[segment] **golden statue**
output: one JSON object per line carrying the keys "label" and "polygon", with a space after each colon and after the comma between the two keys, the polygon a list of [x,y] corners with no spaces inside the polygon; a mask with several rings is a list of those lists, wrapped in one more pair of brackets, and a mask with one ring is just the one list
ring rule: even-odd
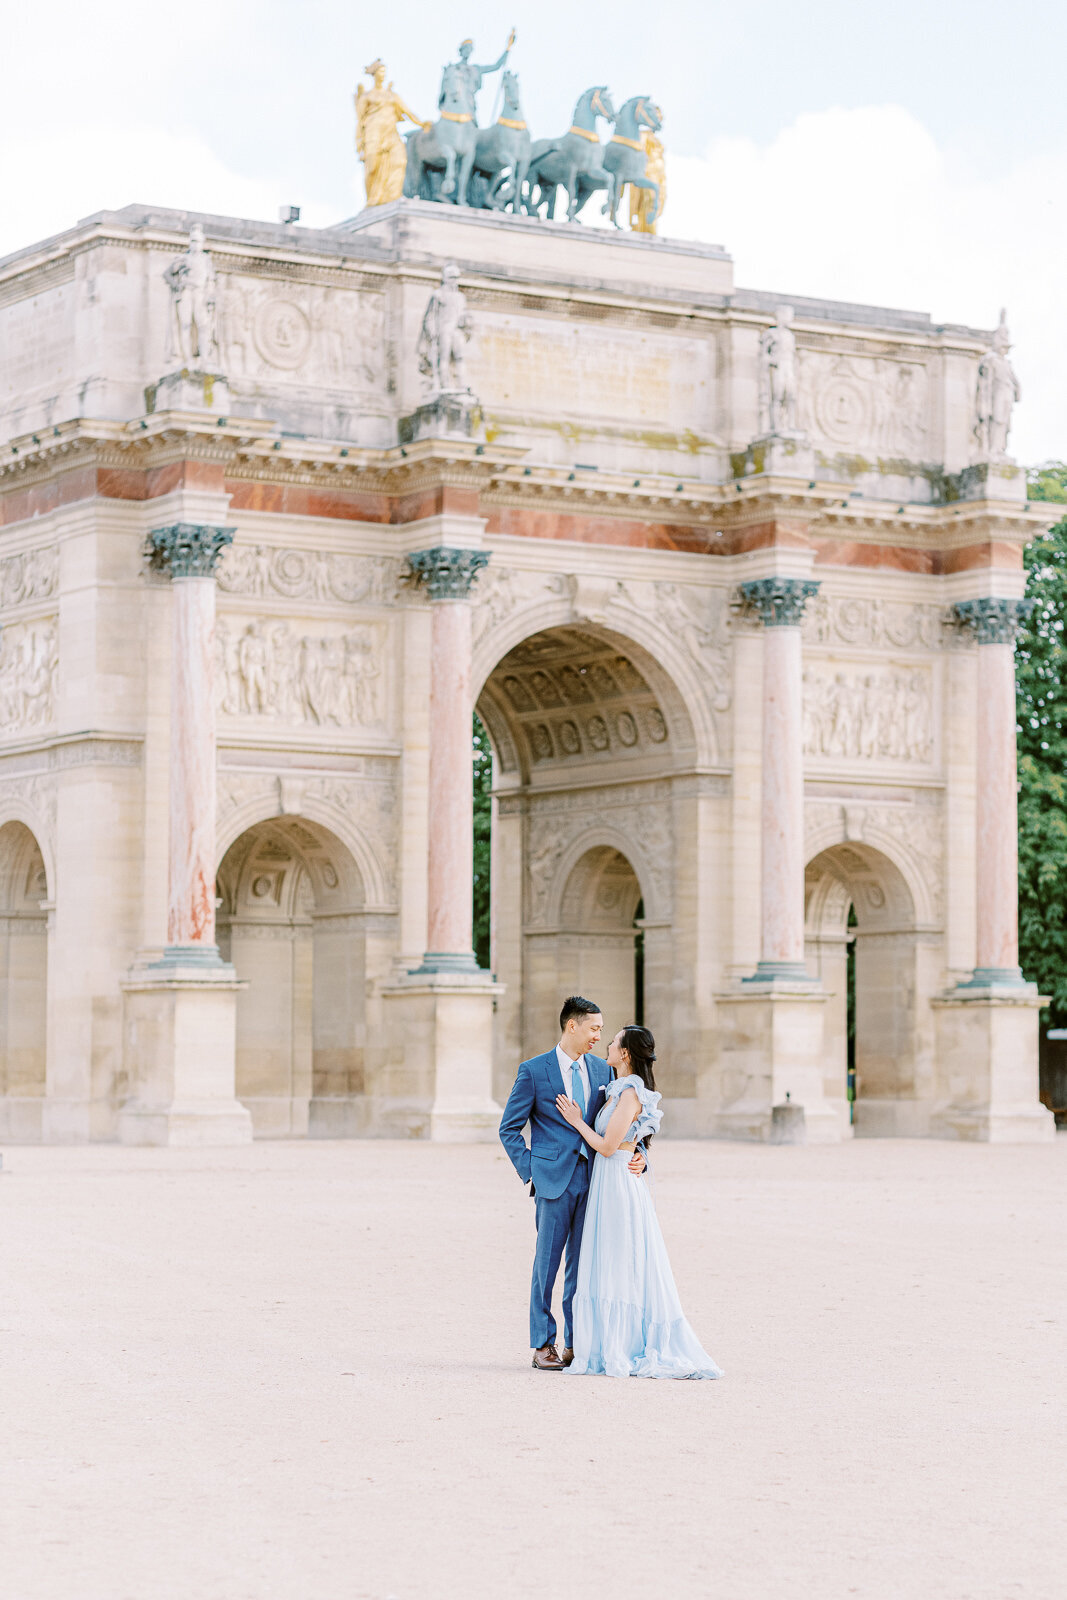
{"label": "golden statue", "polygon": [[363,164],[367,206],[378,206],[400,198],[403,192],[407,155],[405,144],[396,127],[406,120],[423,127],[431,126],[410,110],[395,92],[392,83],[385,84],[386,68],[380,57],[363,69],[372,78],[374,87],[367,89],[360,83],[355,96],[356,120],[356,147]]}
{"label": "golden statue", "polygon": [[667,193],[665,165],[663,144],[650,129],[645,128],[640,131],[646,155],[645,176],[659,184],[658,208],[655,207],[655,191],[629,185],[630,219],[631,230],[655,235],[662,215]]}

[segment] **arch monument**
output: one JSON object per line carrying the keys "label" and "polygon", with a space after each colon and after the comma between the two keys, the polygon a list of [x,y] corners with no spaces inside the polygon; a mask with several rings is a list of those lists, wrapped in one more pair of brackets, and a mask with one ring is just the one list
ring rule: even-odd
{"label": "arch monument", "polygon": [[[927,315],[741,289],[722,248],[404,197],[319,231],[136,207],[99,214],[0,263],[0,1138],[188,1143],[271,1137],[490,1138],[517,1061],[549,1041],[561,993],[591,991],[613,1029],[640,1014],[656,1031],[675,1132],[763,1139],[784,1096],[803,1105],[809,1139],[875,1135],[1044,1140],[1053,1126],[1037,1099],[1037,995],[1018,969],[1012,639],[1024,613],[1022,548],[1050,520],[1006,451],[1014,386],[1006,330],[933,323]],[[493,747],[491,964],[473,956],[471,721],[477,710]]]}

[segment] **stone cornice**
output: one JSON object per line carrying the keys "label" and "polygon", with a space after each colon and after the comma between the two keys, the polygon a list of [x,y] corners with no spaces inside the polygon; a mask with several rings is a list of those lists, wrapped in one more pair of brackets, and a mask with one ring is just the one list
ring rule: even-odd
{"label": "stone cornice", "polygon": [[401,497],[444,486],[479,492],[483,509],[514,508],[685,525],[723,532],[722,551],[729,549],[729,539],[760,523],[796,523],[807,539],[945,551],[994,542],[1022,545],[1059,520],[1059,507],[1037,502],[970,500],[937,505],[879,501],[855,495],[841,484],[758,475],[720,483],[656,474],[633,475],[561,465],[531,464],[526,449],[466,439],[427,439],[404,447],[372,448],[284,435],[263,419],[170,412],[124,422],[82,419],[17,437],[0,448],[0,492],[40,484],[78,467],[148,470],[186,460],[217,463],[229,478]]}

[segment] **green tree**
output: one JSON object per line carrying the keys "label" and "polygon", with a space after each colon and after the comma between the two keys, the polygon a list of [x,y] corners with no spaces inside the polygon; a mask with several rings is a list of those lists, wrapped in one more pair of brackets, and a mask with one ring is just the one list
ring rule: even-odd
{"label": "green tree", "polygon": [[473,734],[472,739],[474,812],[473,835],[473,938],[475,954],[481,967],[488,969],[490,964],[490,873],[492,757],[488,736],[476,713],[473,718]]}
{"label": "green tree", "polygon": [[[1025,554],[1026,594],[1037,604],[1017,643],[1016,662],[1019,771],[1019,879],[1020,959],[1025,974],[1053,999],[1047,1020],[1058,1026],[1067,1025],[1067,641],[1067,517],[1032,542]],[[1067,503],[1067,464],[1052,463],[1030,473],[1030,499]]]}

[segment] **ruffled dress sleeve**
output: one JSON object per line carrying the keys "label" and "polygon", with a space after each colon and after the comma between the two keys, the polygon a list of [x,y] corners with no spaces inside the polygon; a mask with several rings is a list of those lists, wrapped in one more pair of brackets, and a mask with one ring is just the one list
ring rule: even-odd
{"label": "ruffled dress sleeve", "polygon": [[635,1089],[640,1102],[640,1109],[637,1117],[631,1127],[628,1138],[639,1140],[657,1132],[664,1113],[659,1107],[661,1096],[659,1092],[648,1090],[639,1076],[631,1075],[615,1080],[607,1086],[605,1093],[607,1102],[615,1101],[626,1087]]}

